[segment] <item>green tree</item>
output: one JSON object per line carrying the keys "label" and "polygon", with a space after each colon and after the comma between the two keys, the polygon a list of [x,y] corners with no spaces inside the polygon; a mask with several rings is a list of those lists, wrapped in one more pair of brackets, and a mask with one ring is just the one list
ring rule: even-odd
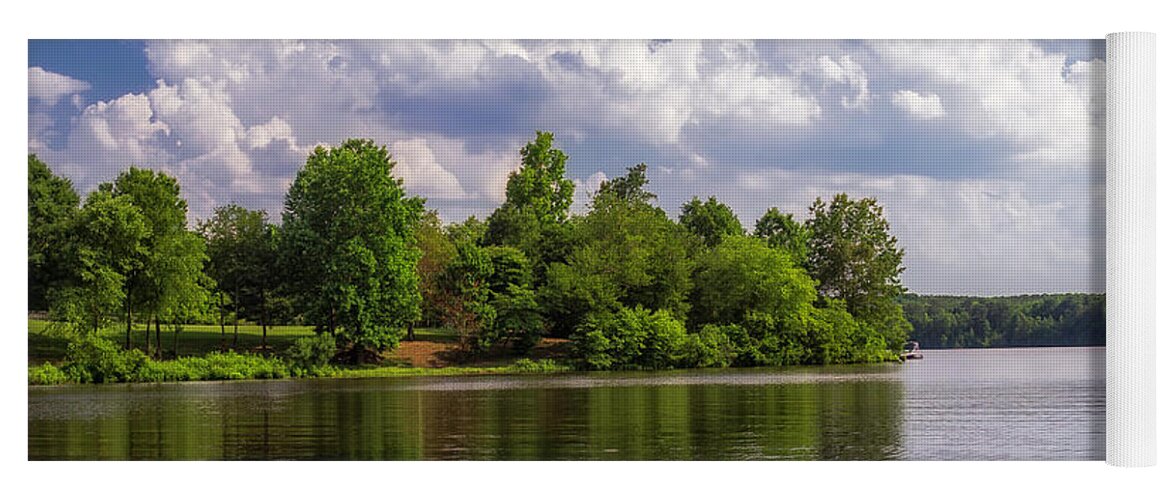
{"label": "green tree", "polygon": [[658,197],[645,189],[648,179],[646,173],[648,167],[644,162],[628,169],[626,175],[610,180],[604,181],[599,188],[599,193],[604,196],[611,196],[623,202],[649,204]]}
{"label": "green tree", "polygon": [[94,333],[118,314],[125,304],[126,284],[129,276],[142,266],[148,252],[147,241],[150,235],[150,230],[140,210],[126,196],[114,196],[107,192],[98,191],[90,195],[76,217],[71,220],[66,246],[70,259],[66,268],[71,275],[65,286],[50,293],[52,314]]}
{"label": "green tree", "polygon": [[52,174],[48,166],[30,153],[28,160],[28,304],[29,310],[44,310],[49,307],[47,292],[59,286],[68,278],[67,262],[71,258],[64,250],[73,218],[77,213],[80,200],[69,180]]}
{"label": "green tree", "polygon": [[[443,292],[440,279],[445,269],[456,256],[456,245],[447,236],[436,211],[428,211],[421,219],[415,231],[415,240],[421,255],[416,268],[420,282],[419,286],[422,300],[421,305],[421,322],[426,325],[436,325],[442,323],[442,310],[437,306],[441,301],[440,296]],[[413,326],[408,328],[408,339],[413,341]]]}
{"label": "green tree", "polygon": [[719,244],[725,237],[743,235],[744,231],[739,220],[730,207],[718,201],[715,197],[711,197],[705,202],[700,201],[699,197],[695,197],[681,207],[680,223],[703,241],[706,246],[713,247]]}
{"label": "green tree", "polygon": [[391,176],[394,165],[386,148],[367,140],[352,139],[335,148],[318,147],[307,159],[286,196],[281,249],[282,258],[307,318],[323,330],[330,331],[353,361],[375,356],[382,349],[395,348],[402,336],[402,328],[419,319],[421,302],[416,264],[420,253],[414,241],[415,230],[423,213],[423,199],[407,197],[398,180]]}
{"label": "green tree", "polygon": [[[204,247],[195,241],[187,229],[187,203],[181,196],[179,183],[173,177],[147,169],[132,167],[119,175],[113,182],[101,185],[98,189],[114,196],[125,196],[140,210],[150,231],[146,241],[147,252],[142,266],[132,271],[127,280],[126,307],[126,348],[130,348],[130,335],[132,327],[132,311],[137,310],[146,318],[148,326],[152,318],[155,324],[156,346],[161,339],[160,318],[188,301],[198,299],[202,282],[197,273],[187,272],[201,266],[206,257]],[[149,350],[149,328],[147,340]]]}
{"label": "green tree", "polygon": [[900,348],[910,328],[896,299],[905,291],[900,281],[904,251],[898,247],[897,239],[892,235],[882,209],[874,198],[851,199],[845,194],[837,194],[829,204],[818,198],[810,208],[810,219],[806,221],[809,237],[810,254],[806,263],[811,275],[818,283],[818,293],[824,299],[841,299],[850,315],[882,331],[892,349]]}
{"label": "green tree", "polygon": [[270,304],[281,281],[281,272],[273,267],[278,259],[277,248],[278,232],[276,226],[268,222],[268,215],[263,211],[254,211],[235,204],[215,208],[211,218],[200,224],[199,229],[206,244],[209,259],[207,270],[216,282],[216,300],[221,331],[221,348],[225,344],[226,334],[224,323],[225,311],[225,296],[230,298],[230,302],[233,307],[233,348],[238,346],[238,319],[249,319],[257,321],[262,327],[262,348],[267,346],[267,330],[270,323]]}
{"label": "green tree", "polygon": [[623,307],[632,308],[639,306],[652,310],[666,310],[681,320],[686,317],[688,306],[687,297],[691,287],[690,275],[696,241],[685,229],[671,220],[663,210],[647,203],[654,196],[644,191],[645,177],[641,177],[642,167],[630,169],[630,176],[612,180],[596,193],[589,213],[575,222],[572,228],[571,250],[565,262],[552,263],[549,269],[547,282],[540,292],[554,335],[565,337],[573,333],[589,314],[614,313]]}
{"label": "green tree", "polygon": [[459,245],[457,256],[445,270],[441,278],[443,294],[439,296],[438,305],[444,313],[445,323],[455,329],[460,336],[462,345],[471,352],[483,352],[496,346],[507,346],[521,352],[526,352],[539,341],[544,326],[531,284],[530,265],[526,256],[520,250],[507,246],[481,247],[466,243]]}
{"label": "green tree", "polygon": [[520,169],[510,174],[506,189],[506,200],[488,219],[484,243],[493,246],[512,246],[523,250],[534,266],[535,276],[541,281],[548,263],[563,260],[566,246],[564,240],[566,234],[564,225],[568,219],[575,188],[574,183],[565,177],[567,157],[563,152],[553,147],[554,137],[552,133],[538,131],[535,140],[525,145],[521,150],[522,163]]}
{"label": "green tree", "polygon": [[809,233],[805,226],[795,220],[792,214],[782,214],[776,207],[768,209],[764,215],[756,222],[754,235],[767,241],[770,247],[786,250],[797,265],[805,266],[809,252]]}
{"label": "green tree", "polygon": [[445,228],[445,233],[449,241],[456,246],[463,244],[483,245],[485,236],[487,232],[487,224],[474,216],[469,216],[466,220],[460,223],[452,223]]}

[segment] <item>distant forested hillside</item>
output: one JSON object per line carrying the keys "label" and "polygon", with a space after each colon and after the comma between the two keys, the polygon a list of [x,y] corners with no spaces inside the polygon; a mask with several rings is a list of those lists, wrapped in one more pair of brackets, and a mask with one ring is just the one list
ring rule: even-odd
{"label": "distant forested hillside", "polygon": [[900,299],[907,319],[914,327],[911,337],[919,342],[922,348],[1018,347],[1030,346],[1090,346],[1105,345],[1105,296],[1101,294],[1068,294],[989,297],[925,296],[908,294]]}

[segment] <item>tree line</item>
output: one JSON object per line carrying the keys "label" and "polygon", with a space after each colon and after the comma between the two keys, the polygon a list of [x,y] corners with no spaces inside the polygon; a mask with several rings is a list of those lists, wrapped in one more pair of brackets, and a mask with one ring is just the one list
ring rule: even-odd
{"label": "tree line", "polygon": [[[365,363],[394,348],[418,326],[443,326],[458,333],[462,349],[470,355],[504,351],[528,352],[544,337],[569,338],[574,363],[587,369],[638,369],[869,362],[894,359],[912,327],[903,314],[902,253],[875,198],[814,200],[804,223],[773,207],[747,231],[730,208],[713,197],[686,202],[678,219],[670,218],[647,189],[647,165],[640,164],[600,186],[583,215],[569,214],[576,185],[566,177],[567,155],[555,147],[553,134],[541,132],[521,150],[521,167],[509,176],[505,201],[489,216],[445,225],[421,198],[408,195],[393,174],[395,164],[386,148],[367,140],[349,140],[335,147],[318,147],[306,160],[287,193],[279,225],[264,212],[233,205],[217,207],[211,217],[189,228],[186,202],[174,177],[133,166],[81,200],[68,180],[56,176],[34,154],[29,156],[29,305],[86,332],[125,327],[124,349],[141,347],[156,357],[164,356],[160,324],[218,323],[224,350],[235,343],[239,320],[263,325],[309,324],[336,353],[335,362]],[[133,324],[148,324],[146,339],[132,339]]]}
{"label": "tree line", "polygon": [[924,348],[1073,346],[1105,346],[1106,321],[1105,316],[1105,294],[1063,294],[1004,297],[978,297],[926,296],[907,294],[900,298],[906,317],[914,327],[915,336]]}

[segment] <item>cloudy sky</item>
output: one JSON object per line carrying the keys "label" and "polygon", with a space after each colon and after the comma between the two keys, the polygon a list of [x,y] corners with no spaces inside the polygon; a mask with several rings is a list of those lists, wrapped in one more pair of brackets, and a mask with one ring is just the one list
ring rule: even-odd
{"label": "cloudy sky", "polygon": [[691,196],[715,196],[734,208],[747,228],[771,205],[804,217],[811,201],[839,192],[878,198],[906,252],[904,283],[914,292],[982,295],[1104,290],[1104,159],[1102,155],[1104,56],[1103,41],[470,41],[248,42],[29,41],[29,149],[86,193],[131,164],[164,170],[179,178],[195,219],[206,217],[215,206],[233,202],[279,215],[286,188],[312,147],[362,136],[388,145],[407,190],[425,197],[447,222],[490,213],[503,199],[508,173],[518,167],[518,150],[538,129],[552,131],[569,157],[569,174],[578,184],[578,212],[599,183],[642,161],[651,166],[651,188],[671,215]]}

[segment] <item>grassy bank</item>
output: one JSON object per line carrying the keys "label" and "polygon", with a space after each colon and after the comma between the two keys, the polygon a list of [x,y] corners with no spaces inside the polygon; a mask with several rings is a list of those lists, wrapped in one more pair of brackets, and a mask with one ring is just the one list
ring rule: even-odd
{"label": "grassy bank", "polygon": [[[238,337],[233,334],[230,325],[224,337],[217,325],[185,325],[177,333],[167,326],[162,328],[163,359],[154,359],[143,353],[146,343],[146,325],[136,325],[132,332],[132,351],[120,349],[125,341],[124,330],[109,330],[86,342],[77,342],[71,347],[68,333],[60,325],[46,321],[29,319],[28,324],[28,380],[30,385],[52,385],[68,383],[161,382],[207,380],[272,379],[295,377],[348,378],[549,373],[570,371],[568,366],[548,358],[557,356],[556,349],[536,349],[532,359],[504,355],[466,361],[451,367],[458,340],[449,330],[416,328],[416,341],[404,341],[395,353],[386,353],[382,364],[354,366],[330,365],[305,367],[285,358],[284,353],[299,339],[310,339],[314,334],[310,327],[298,326],[269,327],[266,349],[261,349],[262,328],[255,325],[240,325]],[[151,345],[155,346],[154,332],[151,330]]]}

